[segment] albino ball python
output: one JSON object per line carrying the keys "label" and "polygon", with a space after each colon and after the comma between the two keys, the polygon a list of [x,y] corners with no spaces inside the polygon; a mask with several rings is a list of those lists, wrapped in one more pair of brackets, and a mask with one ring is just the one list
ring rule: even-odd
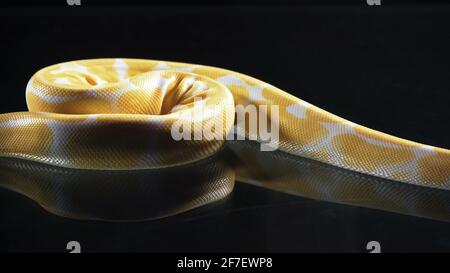
{"label": "albino ball python", "polygon": [[[271,107],[260,107],[277,105],[279,109],[279,149],[290,154],[301,156],[359,172],[393,180],[424,186],[446,189],[450,187],[450,150],[417,143],[385,134],[353,123],[327,112],[260,80],[228,70],[207,66],[182,63],[135,59],[93,59],[62,63],[41,69],[30,80],[26,88],[26,98],[29,112],[8,113],[0,115],[0,156],[22,158],[63,167],[85,169],[137,169],[160,168],[184,164],[200,160],[217,152],[225,142],[225,138],[233,128],[235,105],[254,105],[269,112]],[[192,117],[193,135],[198,134],[196,125],[204,126],[221,120],[223,125],[214,129],[223,138],[180,140],[174,139],[171,132],[175,123],[186,117]],[[246,135],[251,136],[254,132],[242,127]],[[199,107],[206,111],[199,114]]]}

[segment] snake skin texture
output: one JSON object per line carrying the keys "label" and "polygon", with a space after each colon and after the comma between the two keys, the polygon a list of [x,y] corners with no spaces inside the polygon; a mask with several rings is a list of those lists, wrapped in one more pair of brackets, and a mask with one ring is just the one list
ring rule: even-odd
{"label": "snake skin texture", "polygon": [[215,155],[207,159],[181,166],[147,170],[114,170],[106,171],[63,168],[22,159],[6,158],[0,158],[0,187],[22,194],[33,200],[46,210],[56,215],[74,219],[102,220],[109,221],[132,221],[153,220],[170,216],[188,211],[196,213],[194,209],[220,200],[226,197],[233,191],[235,183],[235,174],[233,169]]}
{"label": "snake skin texture", "polygon": [[[279,150],[292,155],[304,157],[346,169],[387,179],[435,188],[448,189],[450,185],[450,151],[399,138],[361,126],[329,113],[267,83],[233,71],[207,66],[182,63],[136,59],[92,59],[62,63],[44,68],[32,76],[26,88],[26,98],[29,112],[8,113],[0,115],[0,156],[27,159],[62,167],[79,169],[114,170],[156,169],[181,165],[198,161],[216,153],[222,148],[235,122],[235,105],[255,105],[259,111],[271,111],[270,106],[279,106]],[[198,133],[195,129],[212,123],[222,125],[215,128],[214,133],[222,137],[175,141],[170,132],[176,122],[187,116],[194,117],[191,124],[193,137]],[[248,137],[263,138],[247,128],[238,128]],[[203,114],[197,115],[200,105]],[[200,103],[194,103],[197,97]]]}
{"label": "snake skin texture", "polygon": [[0,158],[0,188],[5,188],[26,196],[53,214],[64,217],[87,220],[116,221],[143,221],[170,218],[166,221],[204,217],[213,214],[226,214],[246,207],[250,204],[237,204],[233,202],[234,197],[230,193],[239,191],[243,183],[300,197],[299,202],[306,202],[310,199],[359,207],[363,207],[445,222],[450,222],[450,191],[397,182],[359,173],[279,151],[270,152],[260,151],[259,143],[252,141],[229,141],[221,151],[206,159],[180,166],[146,170],[87,170],[64,168],[27,160],[11,158]]}

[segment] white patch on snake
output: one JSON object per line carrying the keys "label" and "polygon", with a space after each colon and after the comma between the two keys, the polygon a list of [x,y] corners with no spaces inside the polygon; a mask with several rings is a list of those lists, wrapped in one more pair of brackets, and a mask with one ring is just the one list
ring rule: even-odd
{"label": "white patch on snake", "polygon": [[402,148],[402,146],[398,144],[392,143],[387,142],[371,138],[357,133],[354,134],[366,142],[373,145],[381,146],[387,148]]}
{"label": "white patch on snake", "polygon": [[[353,129],[356,125],[357,124],[352,124],[352,126],[347,126],[349,125],[348,122],[346,122],[342,124],[344,125],[344,126],[349,128],[350,129],[347,134],[351,134],[356,136],[361,139],[370,144],[379,146],[387,148],[402,148],[402,146],[398,144],[393,143],[380,140],[363,135],[353,130]],[[329,123],[321,122],[322,125],[327,124]]]}
{"label": "white patch on snake", "polygon": [[168,70],[175,71],[179,71],[192,72],[198,66],[194,65],[186,67],[171,67],[165,62],[161,62],[151,70],[154,70],[152,71]]}
{"label": "white patch on snake", "polygon": [[332,123],[320,122],[321,125],[325,127],[328,131],[326,137],[315,142],[307,145],[303,147],[299,147],[300,152],[296,152],[301,156],[305,156],[305,152],[301,152],[302,149],[308,153],[306,153],[307,157],[310,154],[315,153],[319,151],[324,150],[329,152],[329,159],[330,164],[341,167],[346,165],[343,162],[343,157],[340,152],[336,150],[333,144],[333,139],[339,134],[354,134],[354,131],[352,127],[347,126],[337,123]]}
{"label": "white patch on snake", "polygon": [[196,82],[196,77],[185,77],[180,83],[180,89],[185,90],[190,90],[195,82]]}
{"label": "white patch on snake", "polygon": [[426,156],[433,155],[437,154],[433,146],[427,145],[420,145],[420,146],[412,148],[411,150],[415,153],[416,157],[419,158]]}
{"label": "white patch on snake", "polygon": [[[351,127],[345,124],[320,122],[320,123],[328,129],[328,133],[326,139],[316,142],[315,145],[309,145],[305,148],[306,150],[317,151],[321,149],[324,149],[331,152],[330,163],[337,166],[358,171],[362,171],[353,166],[349,166],[342,161],[342,154],[334,148],[333,141],[334,137],[340,134],[349,134],[357,136],[371,144],[389,148],[401,148],[401,146],[397,144],[389,143],[373,139],[359,134],[353,130],[353,126]],[[406,172],[410,177],[412,183],[420,183],[418,180],[417,169],[418,171],[416,160],[412,159],[402,163],[394,164],[390,163],[377,167],[373,172],[365,172],[367,173],[381,177],[388,178],[392,178],[397,172]]]}
{"label": "white patch on snake", "polygon": [[73,122],[69,123],[63,121],[55,120],[48,120],[45,122],[52,132],[52,143],[49,148],[48,155],[58,159],[66,161],[70,161],[70,156],[68,156],[66,151],[67,145],[67,141],[70,136],[73,136],[74,132],[80,133],[80,129],[86,126],[90,126],[97,123],[97,114],[87,115],[87,119],[83,120],[80,120],[80,122],[76,123]]}
{"label": "white patch on snake", "polygon": [[304,119],[306,116],[307,105],[305,104],[300,103],[296,103],[286,107],[286,111],[297,118]]}
{"label": "white patch on snake", "polygon": [[31,125],[35,123],[36,121],[36,119],[26,118],[21,118],[17,119],[13,119],[5,121],[0,123],[0,128],[8,128],[23,127]]}
{"label": "white patch on snake", "polygon": [[89,97],[105,99],[111,103],[113,107],[113,111],[120,112],[119,105],[119,99],[125,94],[130,91],[155,92],[155,90],[160,90],[164,97],[168,89],[169,85],[173,82],[172,78],[168,79],[161,76],[153,76],[150,81],[145,81],[145,84],[139,86],[132,82],[128,82],[120,88],[114,91],[109,90],[109,91],[93,89],[88,90],[85,94]]}
{"label": "white patch on snake", "polygon": [[129,67],[126,63],[124,59],[115,59],[115,62],[113,66],[115,69],[118,75],[120,80],[124,80],[127,78],[127,74]]}
{"label": "white patch on snake", "polygon": [[405,181],[411,184],[423,185],[428,183],[420,178],[418,160],[423,157],[436,154],[436,152],[432,146],[426,145],[422,145],[417,147],[413,147],[408,150],[413,151],[416,157],[403,163],[386,165],[379,167],[374,171],[377,173],[383,173],[387,175],[391,176],[398,173],[402,173],[407,177],[400,180]]}
{"label": "white patch on snake", "polygon": [[293,153],[300,156],[309,156],[323,150],[327,151],[329,156],[325,161],[332,165],[354,170],[357,171],[359,170],[355,167],[346,165],[343,160],[344,159],[344,155],[334,147],[333,141],[336,136],[342,134],[349,134],[354,135],[359,137],[365,141],[372,144],[390,148],[396,148],[401,146],[392,143],[388,143],[372,139],[365,136],[362,136],[353,129],[356,124],[351,126],[347,123],[334,123],[320,122],[320,124],[326,128],[328,132],[325,138],[316,141],[310,144],[299,147]]}
{"label": "white patch on snake", "polygon": [[26,86],[26,90],[25,88],[26,93],[32,93],[36,90],[35,89],[33,85],[33,78],[31,78],[28,82]]}
{"label": "white patch on snake", "polygon": [[70,157],[65,156],[66,152],[65,149],[65,145],[69,136],[72,135],[73,131],[74,124],[59,121],[55,120],[48,120],[46,123],[52,132],[52,143],[48,151],[48,155],[60,159],[65,160]]}
{"label": "white patch on snake", "polygon": [[189,96],[194,97],[199,95],[203,92],[209,89],[209,86],[208,86],[203,83],[199,81],[198,81],[196,77],[187,77],[182,80],[180,84],[180,89],[186,91],[186,92]]}
{"label": "white patch on snake", "polygon": [[56,78],[54,81],[55,84],[71,84],[71,83],[68,78],[64,77],[58,77],[60,78]]}
{"label": "white patch on snake", "polygon": [[[73,63],[69,63],[63,64],[58,68],[51,71],[48,73],[55,75],[60,73],[73,72],[81,73],[85,77],[79,77],[79,79],[83,81],[85,83],[91,85],[104,85],[108,83],[108,82],[104,80],[100,77],[94,73],[90,73],[88,69],[88,67],[72,62]],[[86,76],[90,76],[89,77],[91,81],[88,81]],[[94,84],[91,84],[93,80]]]}
{"label": "white patch on snake", "polygon": [[175,105],[170,111],[170,113],[176,112],[179,111],[184,110],[189,107],[185,105]]}
{"label": "white patch on snake", "polygon": [[192,90],[190,95],[193,96],[197,96],[201,94],[205,91],[209,89],[210,87],[207,85],[199,81],[195,81],[192,86],[191,89]]}
{"label": "white patch on snake", "polygon": [[130,91],[134,91],[142,89],[130,82],[129,82],[121,88],[118,89],[113,91],[111,90],[105,92],[105,90],[101,90],[93,89],[87,90],[85,93],[87,97],[95,98],[99,98],[107,101],[111,103],[113,108],[113,111],[118,111],[118,102],[120,97],[124,94]]}
{"label": "white patch on snake", "polygon": [[103,114],[89,114],[83,122],[84,123],[88,124],[92,124],[96,122],[97,122],[97,118]]}
{"label": "white patch on snake", "polygon": [[357,126],[357,124],[353,122],[346,120],[345,119],[344,124],[345,124],[351,127],[353,127]]}
{"label": "white patch on snake", "polygon": [[250,85],[246,82],[240,78],[234,75],[228,75],[226,76],[220,77],[216,79],[218,81],[223,84],[227,86],[236,86],[245,88],[248,92],[248,96],[250,101],[263,101],[268,102],[268,100],[264,97],[262,93],[264,89],[267,86],[263,85]]}
{"label": "white patch on snake", "polygon": [[168,87],[173,81],[173,79],[167,79],[163,77],[159,76],[155,76],[157,77],[153,77],[149,85],[146,85],[146,89],[150,91],[157,89],[161,90],[161,91],[163,94],[164,97],[167,92]]}
{"label": "white patch on snake", "polygon": [[74,93],[76,94],[69,96],[56,96],[43,93],[47,91],[40,89],[33,88],[30,81],[27,86],[27,90],[26,91],[27,93],[31,93],[48,103],[51,104],[59,104],[78,99],[82,95]]}
{"label": "white patch on snake", "polygon": [[121,97],[121,96],[127,92],[132,91],[140,90],[141,88],[130,82],[128,82],[128,83],[121,88],[120,88],[116,90],[107,90],[109,91],[93,89],[87,90],[86,95],[89,97],[98,98],[102,98],[111,101],[115,101]]}
{"label": "white patch on snake", "polygon": [[53,70],[48,73],[53,74],[57,74],[67,72],[74,72],[72,71],[84,73],[86,74],[89,73],[88,70],[88,68],[79,64],[72,62],[74,63],[69,63],[63,64],[58,68]]}

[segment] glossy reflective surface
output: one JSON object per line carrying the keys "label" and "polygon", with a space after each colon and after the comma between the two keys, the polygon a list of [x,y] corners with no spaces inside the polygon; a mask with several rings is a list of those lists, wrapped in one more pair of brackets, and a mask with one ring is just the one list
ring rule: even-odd
{"label": "glossy reflective surface", "polygon": [[[64,169],[21,160],[5,159],[0,160],[0,186],[22,194],[37,202],[39,206],[18,194],[2,190],[2,229],[7,227],[22,230],[23,237],[11,239],[3,234],[7,249],[15,249],[17,242],[30,243],[29,249],[58,250],[58,240],[69,238],[93,242],[91,250],[118,251],[292,251],[365,251],[365,241],[377,240],[393,250],[449,250],[450,192],[414,186],[359,174],[280,152],[260,152],[256,142],[229,142],[219,155],[192,165],[157,171],[119,172],[102,172]],[[51,232],[52,242],[46,246],[37,243],[42,239],[34,235]],[[20,219],[29,223],[22,227]],[[233,191],[235,178],[237,182]],[[395,247],[389,246],[393,241]]]}
{"label": "glossy reflective surface", "polygon": [[0,159],[0,186],[20,193],[30,198],[52,213],[70,218],[112,221],[139,221],[156,219],[181,213],[225,198],[233,189],[235,180],[268,189],[316,200],[373,208],[397,213],[450,222],[450,191],[416,186],[377,178],[334,167],[311,160],[290,155],[280,151],[272,152],[261,152],[258,143],[246,141],[229,142],[220,154],[196,163],[179,167],[142,171],[98,171],[61,168],[23,160],[4,158]]}

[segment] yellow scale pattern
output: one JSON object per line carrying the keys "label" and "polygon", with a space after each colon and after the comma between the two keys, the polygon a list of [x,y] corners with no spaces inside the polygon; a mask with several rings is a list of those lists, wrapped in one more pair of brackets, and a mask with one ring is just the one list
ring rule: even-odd
{"label": "yellow scale pattern", "polygon": [[[26,98],[29,112],[0,114],[0,156],[22,158],[68,168],[112,170],[119,169],[148,169],[182,165],[202,159],[214,154],[224,146],[225,138],[233,127],[235,105],[279,106],[279,149],[290,154],[306,157],[343,168],[388,179],[429,187],[448,189],[450,185],[450,151],[391,136],[353,123],[325,111],[264,82],[242,74],[221,68],[183,63],[135,59],[94,59],[61,63],[41,69],[30,80],[26,88]],[[215,128],[224,138],[209,140],[189,140],[175,141],[171,135],[171,128],[177,120],[197,113],[195,98],[200,98],[203,109],[215,109],[208,115],[203,115],[192,121],[192,128],[198,128],[222,120],[223,128]]]}

